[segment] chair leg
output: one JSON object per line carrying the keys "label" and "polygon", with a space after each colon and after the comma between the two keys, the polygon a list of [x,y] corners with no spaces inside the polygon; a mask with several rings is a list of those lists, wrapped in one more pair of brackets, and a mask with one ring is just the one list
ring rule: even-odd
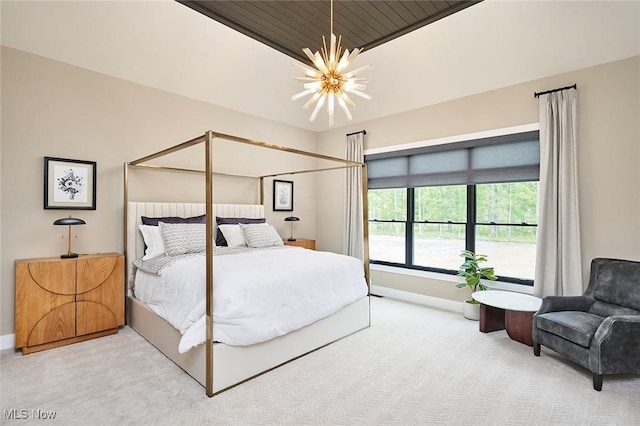
{"label": "chair leg", "polygon": [[533,345],[534,355],[536,356],[540,356],[540,346],[542,346],[538,343],[533,342],[535,343]]}
{"label": "chair leg", "polygon": [[592,373],[593,377],[593,386],[594,390],[599,391],[601,391],[602,387],[603,379],[603,375],[594,373]]}

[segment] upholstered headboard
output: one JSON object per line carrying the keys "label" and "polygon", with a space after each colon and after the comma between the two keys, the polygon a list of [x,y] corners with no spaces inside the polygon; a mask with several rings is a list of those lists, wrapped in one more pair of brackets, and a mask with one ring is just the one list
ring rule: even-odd
{"label": "upholstered headboard", "polygon": [[[127,218],[126,222],[127,236],[126,246],[127,260],[128,282],[131,282],[132,267],[131,266],[134,259],[144,256],[145,245],[139,228],[142,216],[153,217],[164,217],[169,216],[188,217],[197,216],[205,214],[205,203],[179,203],[157,202],[127,202]],[[257,218],[264,218],[264,206],[253,204],[214,204],[214,215],[217,217],[234,217]]]}

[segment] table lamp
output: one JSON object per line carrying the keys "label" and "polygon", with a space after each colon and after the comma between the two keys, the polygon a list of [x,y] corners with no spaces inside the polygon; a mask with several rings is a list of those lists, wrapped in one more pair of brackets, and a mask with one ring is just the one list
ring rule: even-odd
{"label": "table lamp", "polygon": [[295,237],[294,239],[293,236],[293,225],[295,221],[299,221],[301,220],[297,217],[291,216],[284,218],[284,221],[289,222],[290,222],[290,238],[288,238],[288,241],[296,241]]}
{"label": "table lamp", "polygon": [[71,225],[83,225],[87,223],[83,220],[78,218],[72,218],[70,215],[68,218],[64,218],[58,219],[53,222],[54,225],[68,225],[68,252],[60,256],[62,258],[75,258],[79,255],[71,252]]}

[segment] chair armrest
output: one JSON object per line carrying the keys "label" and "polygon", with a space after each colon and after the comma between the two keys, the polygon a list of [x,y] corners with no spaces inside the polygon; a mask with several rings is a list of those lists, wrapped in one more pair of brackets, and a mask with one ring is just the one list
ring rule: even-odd
{"label": "chair armrest", "polygon": [[590,346],[589,369],[596,374],[640,373],[640,333],[640,315],[615,315],[605,319],[596,331]]}
{"label": "chair armrest", "polygon": [[542,314],[547,312],[566,311],[580,311],[587,312],[591,306],[595,301],[594,299],[584,296],[548,296],[543,298],[542,303],[536,314]]}
{"label": "chair armrest", "polygon": [[594,341],[600,344],[607,338],[612,338],[617,333],[624,333],[625,340],[633,340],[640,341],[640,315],[616,315],[607,317],[601,324],[594,335]]}

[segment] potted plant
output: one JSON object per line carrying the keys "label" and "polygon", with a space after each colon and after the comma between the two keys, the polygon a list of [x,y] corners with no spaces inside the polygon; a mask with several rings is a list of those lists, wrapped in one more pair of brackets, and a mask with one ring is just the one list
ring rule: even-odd
{"label": "potted plant", "polygon": [[[472,292],[483,290],[487,290],[487,286],[482,281],[483,279],[490,280],[497,280],[498,277],[494,276],[494,267],[481,267],[480,263],[488,261],[486,255],[476,254],[468,250],[463,250],[460,255],[465,259],[464,263],[458,268],[458,276],[465,277],[465,282],[456,284],[457,288],[470,287]],[[479,302],[472,298],[465,301],[464,314],[465,318],[475,320],[479,320]]]}

